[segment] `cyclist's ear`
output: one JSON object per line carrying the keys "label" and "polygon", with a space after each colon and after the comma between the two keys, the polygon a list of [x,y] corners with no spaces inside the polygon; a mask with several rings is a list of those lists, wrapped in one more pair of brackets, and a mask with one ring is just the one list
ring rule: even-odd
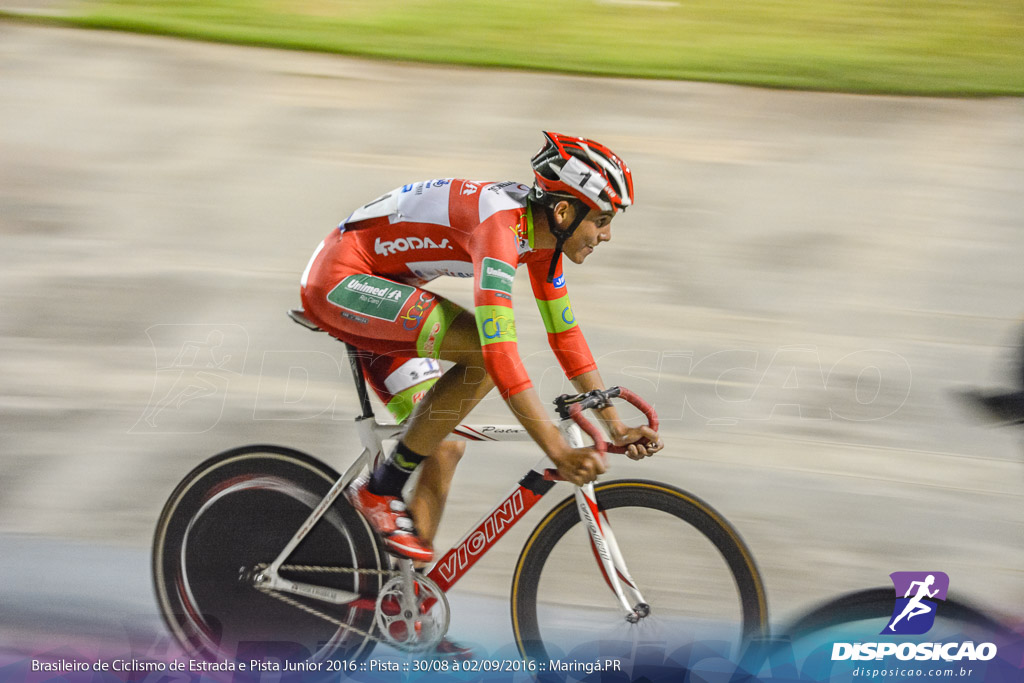
{"label": "cyclist's ear", "polygon": [[572,224],[576,216],[577,207],[570,200],[561,200],[553,207],[553,213],[558,223],[558,226],[552,226],[558,228],[563,229],[567,226]]}

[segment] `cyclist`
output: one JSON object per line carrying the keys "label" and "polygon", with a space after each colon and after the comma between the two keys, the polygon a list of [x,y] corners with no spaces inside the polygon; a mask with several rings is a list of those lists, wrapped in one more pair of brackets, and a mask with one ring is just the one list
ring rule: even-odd
{"label": "cyclist", "polygon": [[[366,352],[360,362],[367,380],[398,420],[409,422],[397,449],[366,478],[355,481],[345,493],[383,539],[389,552],[423,563],[432,560],[432,541],[464,443],[443,440],[495,386],[521,423],[566,480],[582,486],[606,470],[600,454],[592,448],[571,448],[546,413],[519,358],[511,287],[518,265],[526,265],[550,344],[564,372],[579,392],[605,388],[571,308],[562,271],[562,256],[581,264],[599,245],[611,239],[610,224],[614,216],[634,202],[630,169],[610,149],[591,140],[546,132],[544,146],[532,159],[535,181],[532,188],[515,182],[479,182],[462,179],[439,179],[404,185],[357,209],[320,243],[302,277],[301,297],[307,315],[330,334]],[[660,436],[648,427],[630,427],[622,422],[613,406],[598,412],[612,440],[636,460],[661,450]],[[420,286],[441,275],[474,279],[474,309],[468,310]],[[421,470],[407,510],[402,489],[415,469]],[[443,375],[438,360],[454,364]]]}

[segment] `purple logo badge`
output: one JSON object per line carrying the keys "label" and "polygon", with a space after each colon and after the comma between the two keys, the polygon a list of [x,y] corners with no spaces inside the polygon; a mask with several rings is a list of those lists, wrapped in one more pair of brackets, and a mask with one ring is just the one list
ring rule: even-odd
{"label": "purple logo badge", "polygon": [[890,576],[893,582],[896,596],[894,609],[890,621],[880,634],[921,635],[933,627],[938,602],[946,599],[949,583],[949,576],[942,572],[893,572]]}

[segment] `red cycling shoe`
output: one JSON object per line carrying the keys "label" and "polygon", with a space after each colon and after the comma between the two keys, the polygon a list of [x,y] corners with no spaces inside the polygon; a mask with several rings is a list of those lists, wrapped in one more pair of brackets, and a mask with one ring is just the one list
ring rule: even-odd
{"label": "red cycling shoe", "polygon": [[416,561],[427,562],[433,560],[433,552],[430,545],[418,537],[412,520],[407,511],[405,503],[398,497],[373,494],[368,489],[369,480],[364,477],[353,482],[345,491],[346,497],[355,509],[359,511],[383,540],[387,550],[393,554]]}

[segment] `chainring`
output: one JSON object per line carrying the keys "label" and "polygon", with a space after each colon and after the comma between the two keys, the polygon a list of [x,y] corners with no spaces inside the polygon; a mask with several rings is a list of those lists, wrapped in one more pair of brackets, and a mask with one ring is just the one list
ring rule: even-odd
{"label": "chainring", "polygon": [[407,578],[401,575],[393,577],[380,590],[376,605],[375,621],[382,640],[397,649],[408,652],[422,652],[435,648],[447,632],[450,621],[450,608],[446,595],[435,582],[424,576],[417,574],[413,579],[414,595],[407,599]]}

